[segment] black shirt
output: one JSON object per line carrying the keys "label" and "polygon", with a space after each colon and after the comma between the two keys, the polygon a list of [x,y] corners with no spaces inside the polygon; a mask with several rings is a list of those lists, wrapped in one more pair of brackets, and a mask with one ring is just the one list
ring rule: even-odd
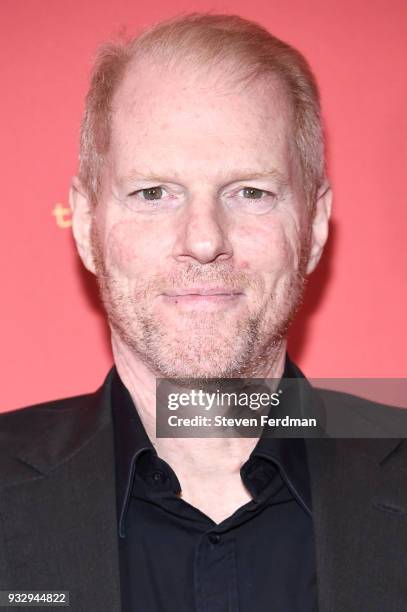
{"label": "black shirt", "polygon": [[[240,471],[242,479],[253,498],[218,525],[202,512],[178,496],[181,489],[177,476],[168,464],[157,456],[126,388],[115,371],[112,384],[112,401],[115,436],[116,471],[120,569],[123,612],[290,612],[317,612],[316,575],[309,478],[303,438],[261,438]],[[283,377],[290,378],[303,376],[287,357]]]}

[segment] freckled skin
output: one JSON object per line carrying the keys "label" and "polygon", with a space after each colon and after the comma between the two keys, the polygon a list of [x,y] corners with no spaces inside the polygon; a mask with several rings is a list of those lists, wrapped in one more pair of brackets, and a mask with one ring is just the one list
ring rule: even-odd
{"label": "freckled skin", "polygon": [[[252,83],[249,89],[211,86],[210,75],[199,81],[185,69],[184,74],[170,75],[146,63],[130,70],[115,97],[111,148],[100,201],[96,210],[92,229],[94,256],[102,296],[112,327],[121,339],[157,376],[265,376],[280,348],[288,327],[302,298],[309,250],[310,222],[292,150],[289,105],[281,85],[276,81]],[[210,308],[184,307],[181,300],[166,301],[161,294],[174,289],[208,284],[226,286],[244,293],[239,299]],[[268,209],[257,202],[248,204],[239,196],[230,195],[234,184],[241,188],[246,185],[272,192],[278,191],[274,180],[264,178],[252,180],[246,168],[261,172],[272,167],[287,177],[287,187]],[[157,213],[129,193],[155,185],[168,185],[169,198]],[[135,168],[148,175],[160,176],[161,180],[121,180]]]}

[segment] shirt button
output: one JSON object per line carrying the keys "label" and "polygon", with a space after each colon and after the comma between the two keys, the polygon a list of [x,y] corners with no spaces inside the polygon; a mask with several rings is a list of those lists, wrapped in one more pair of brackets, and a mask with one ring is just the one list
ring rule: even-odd
{"label": "shirt button", "polygon": [[164,476],[163,472],[159,471],[157,471],[153,473],[153,480],[157,482],[161,482],[164,478]]}
{"label": "shirt button", "polygon": [[208,537],[209,537],[209,541],[213,544],[216,544],[220,542],[221,538],[221,537],[219,534],[215,533],[210,533]]}

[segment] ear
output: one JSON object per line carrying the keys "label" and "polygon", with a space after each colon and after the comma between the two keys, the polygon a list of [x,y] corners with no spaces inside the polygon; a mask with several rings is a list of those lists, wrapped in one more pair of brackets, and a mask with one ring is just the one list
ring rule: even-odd
{"label": "ear", "polygon": [[322,255],[323,250],[328,237],[329,221],[331,215],[332,203],[332,190],[327,180],[318,191],[313,215],[311,231],[311,245],[309,258],[306,271],[308,275],[314,271]]}
{"label": "ear", "polygon": [[78,178],[74,176],[69,194],[69,202],[72,212],[72,229],[78,253],[85,267],[94,274],[96,274],[92,251],[91,231],[92,219],[92,206],[90,200],[80,182]]}

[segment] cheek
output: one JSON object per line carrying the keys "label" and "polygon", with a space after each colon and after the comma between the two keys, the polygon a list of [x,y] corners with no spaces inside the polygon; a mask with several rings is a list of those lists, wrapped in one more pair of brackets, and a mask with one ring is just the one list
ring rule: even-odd
{"label": "cheek", "polygon": [[272,223],[265,222],[262,227],[253,227],[249,226],[239,229],[235,236],[235,250],[236,260],[240,269],[274,276],[279,272],[295,268],[299,263],[300,246],[298,238],[295,234],[291,235],[287,228],[281,223],[276,222]]}
{"label": "cheek", "polygon": [[112,226],[107,233],[105,252],[105,260],[108,266],[117,270],[130,276],[141,270],[146,273],[147,261],[149,269],[154,260],[157,259],[159,244],[152,234],[150,229],[140,227],[140,223],[133,221],[123,220]]}

